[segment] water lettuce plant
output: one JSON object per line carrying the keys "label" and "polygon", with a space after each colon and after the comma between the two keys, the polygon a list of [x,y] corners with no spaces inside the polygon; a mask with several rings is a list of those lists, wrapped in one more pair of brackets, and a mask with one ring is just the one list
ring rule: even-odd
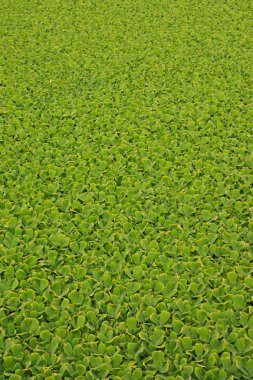
{"label": "water lettuce plant", "polygon": [[252,66],[251,1],[128,0],[124,1],[64,0],[1,0],[1,59],[0,201],[0,380],[106,379],[123,380],[228,380],[253,378],[253,280],[252,115]]}

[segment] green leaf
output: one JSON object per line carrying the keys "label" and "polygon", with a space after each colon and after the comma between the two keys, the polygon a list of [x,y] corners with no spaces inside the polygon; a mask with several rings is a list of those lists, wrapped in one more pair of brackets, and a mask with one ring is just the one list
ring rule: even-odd
{"label": "green leaf", "polygon": [[195,370],[195,374],[197,378],[197,379],[202,380],[203,378],[204,371],[202,367],[196,367]]}
{"label": "green leaf", "polygon": [[136,330],[137,328],[137,321],[135,317],[129,317],[129,319],[128,317],[126,321],[127,325],[127,328],[130,330]]}
{"label": "green leaf", "polygon": [[220,358],[221,363],[223,366],[225,370],[229,370],[231,367],[231,360],[230,353],[228,352],[224,352],[223,354],[222,352],[221,360]]}
{"label": "green leaf", "polygon": [[88,311],[87,314],[87,320],[94,325],[96,325],[98,323],[98,319],[94,311]]}
{"label": "green leaf", "polygon": [[210,336],[210,332],[208,328],[204,326],[205,327],[199,327],[198,329],[198,333],[201,340],[207,343],[209,342]]}
{"label": "green leaf", "polygon": [[239,294],[233,296],[233,305],[235,310],[241,310],[245,308],[246,307],[246,303],[243,296]]}
{"label": "green leaf", "polygon": [[155,329],[152,335],[151,336],[151,341],[155,346],[159,346],[163,343],[165,336],[165,332],[162,330],[158,328],[155,328]]}
{"label": "green leaf", "polygon": [[201,219],[204,221],[209,221],[212,217],[212,213],[208,210],[202,210],[201,215]]}
{"label": "green leaf", "polygon": [[37,319],[33,318],[25,318],[23,322],[21,324],[22,331],[27,332],[29,332],[31,334],[35,333],[39,326],[39,321]]}
{"label": "green leaf", "polygon": [[204,352],[204,345],[201,343],[196,343],[194,347],[195,355],[196,353],[197,358],[201,358]]}
{"label": "green leaf", "polygon": [[84,327],[86,321],[86,317],[83,315],[79,315],[77,319],[76,327],[79,328]]}
{"label": "green leaf", "polygon": [[142,267],[137,265],[137,266],[134,267],[133,272],[133,277],[138,277],[142,274],[143,270]]}
{"label": "green leaf", "polygon": [[73,290],[68,294],[68,297],[74,305],[80,305],[83,301],[84,297],[83,296],[80,292],[81,291]]}
{"label": "green leaf", "polygon": [[253,328],[252,328],[248,330],[248,335],[251,340],[253,340]]}
{"label": "green leaf", "polygon": [[4,368],[8,370],[12,370],[13,369],[15,364],[15,360],[13,356],[5,356],[4,358],[3,356]]}
{"label": "green leaf", "polygon": [[136,368],[132,373],[132,380],[141,380],[143,377],[143,373],[141,368]]}
{"label": "green leaf", "polygon": [[218,379],[221,380],[225,380],[229,377],[228,376],[225,370],[221,369],[220,368],[218,375]]}
{"label": "green leaf", "polygon": [[239,354],[241,354],[245,351],[246,345],[245,339],[244,338],[240,338],[236,340],[235,344],[239,352]]}
{"label": "green leaf", "polygon": [[190,350],[192,347],[192,339],[189,337],[183,337],[182,340],[182,345],[185,351],[186,350]]}
{"label": "green leaf", "polygon": [[23,348],[21,344],[13,344],[11,347],[12,353],[14,357],[18,358],[23,356]]}
{"label": "green leaf", "polygon": [[49,285],[49,281],[46,279],[44,278],[40,280],[40,291],[41,291],[45,290],[48,286]]}
{"label": "green leaf", "polygon": [[63,345],[63,350],[67,357],[71,357],[73,356],[73,352],[72,345],[68,342]]}
{"label": "green leaf", "polygon": [[245,277],[244,280],[245,285],[250,289],[253,289],[253,277],[251,276],[247,276],[249,277]]}
{"label": "green leaf", "polygon": [[193,366],[189,365],[188,365],[184,366],[184,367],[181,373],[184,379],[190,379],[194,369]]}
{"label": "green leaf", "polygon": [[53,354],[57,351],[58,347],[61,342],[62,341],[60,337],[56,336],[55,338],[54,336],[50,344],[50,353]]}
{"label": "green leaf", "polygon": [[177,319],[173,319],[172,322],[172,326],[174,331],[178,333],[179,333],[181,329],[184,325],[185,324],[181,321]]}
{"label": "green leaf", "polygon": [[164,353],[163,351],[154,351],[153,353],[152,351],[152,356],[154,367],[158,370],[160,370],[162,367],[164,363],[165,358]]}
{"label": "green leaf", "polygon": [[231,272],[228,272],[227,276],[229,283],[234,284],[236,283],[237,279],[237,273],[233,271],[229,271]]}
{"label": "green leaf", "polygon": [[58,232],[56,233],[51,235],[50,238],[50,243],[51,243],[53,247],[65,247],[69,245],[69,238],[67,236],[60,232]]}
{"label": "green leaf", "polygon": [[9,380],[22,380],[22,376],[16,374],[12,374],[9,378]]}
{"label": "green leaf", "polygon": [[246,362],[246,368],[247,372],[251,375],[253,375],[253,359],[248,359]]}
{"label": "green leaf", "polygon": [[118,368],[120,365],[123,359],[122,355],[121,355],[117,353],[116,353],[112,356],[111,361],[111,363],[113,367],[114,368]]}
{"label": "green leaf", "polygon": [[169,312],[165,310],[163,310],[160,315],[160,321],[161,325],[165,325],[169,320],[171,315],[170,312]]}

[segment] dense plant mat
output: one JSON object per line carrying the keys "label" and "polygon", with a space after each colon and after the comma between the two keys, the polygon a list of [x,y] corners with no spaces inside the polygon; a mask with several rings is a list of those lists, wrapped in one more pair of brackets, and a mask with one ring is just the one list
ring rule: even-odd
{"label": "dense plant mat", "polygon": [[185,380],[189,379],[212,380],[253,379],[253,303],[252,132],[252,3],[248,0],[183,0],[69,1],[57,0],[1,0],[1,82],[0,187],[1,191],[0,214],[1,227],[0,242],[0,380],[43,379]]}

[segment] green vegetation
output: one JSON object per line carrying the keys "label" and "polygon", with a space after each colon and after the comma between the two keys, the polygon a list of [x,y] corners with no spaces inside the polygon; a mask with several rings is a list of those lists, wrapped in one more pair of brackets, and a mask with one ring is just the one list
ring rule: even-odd
{"label": "green vegetation", "polygon": [[75,0],[1,0],[1,105],[0,154],[0,380],[44,379],[183,380],[253,379],[253,295],[252,138],[252,5],[250,0],[134,0],[119,1]]}

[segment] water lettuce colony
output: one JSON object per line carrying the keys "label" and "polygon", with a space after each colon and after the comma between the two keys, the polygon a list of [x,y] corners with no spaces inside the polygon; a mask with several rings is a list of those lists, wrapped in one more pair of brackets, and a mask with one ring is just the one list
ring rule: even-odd
{"label": "water lettuce colony", "polygon": [[248,0],[177,0],[127,0],[123,1],[69,0],[1,0],[1,58],[0,200],[0,380],[44,379],[183,380],[253,379],[253,274],[252,161],[252,3]]}

